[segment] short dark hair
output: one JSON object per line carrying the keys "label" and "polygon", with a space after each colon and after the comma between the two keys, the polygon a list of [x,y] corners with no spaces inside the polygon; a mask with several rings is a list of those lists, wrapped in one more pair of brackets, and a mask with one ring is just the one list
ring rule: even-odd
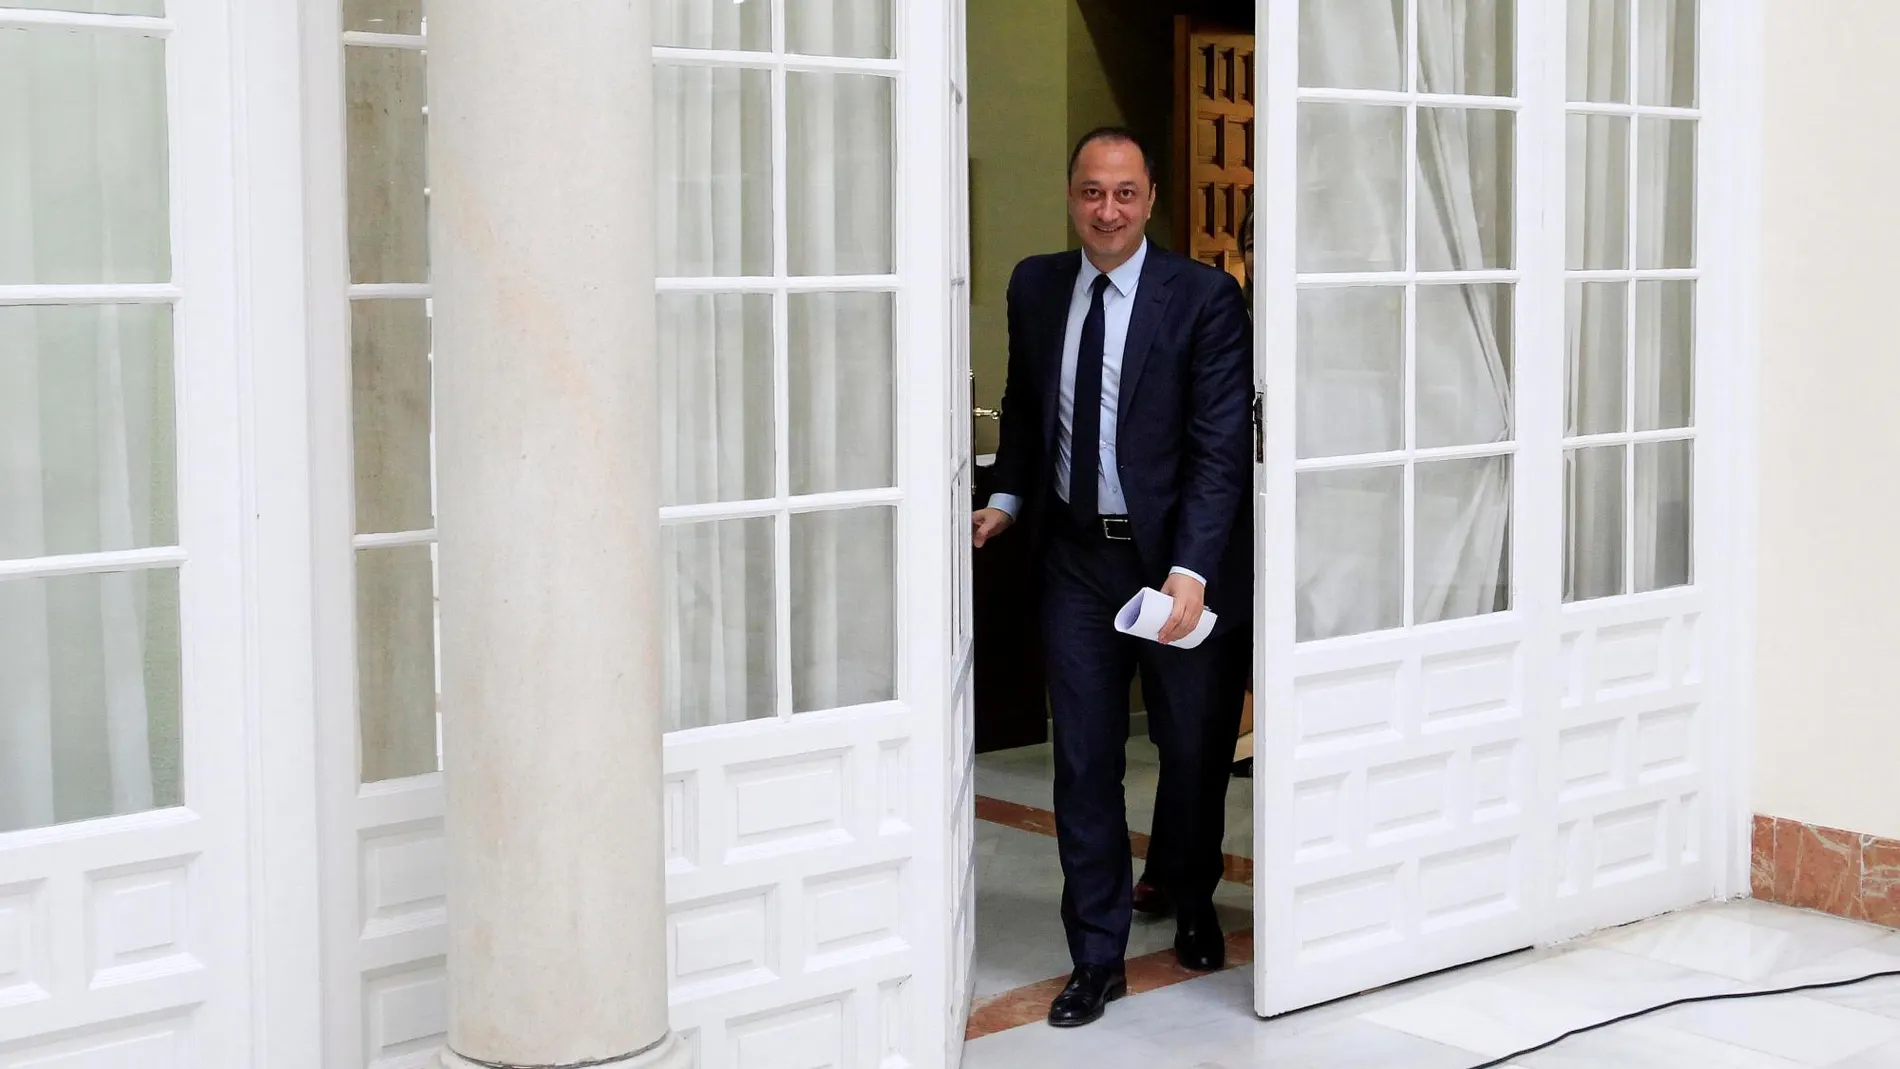
{"label": "short dark hair", "polygon": [[1073,148],[1068,162],[1068,175],[1072,178],[1081,153],[1089,145],[1098,141],[1108,141],[1130,144],[1140,153],[1146,174],[1151,186],[1156,182],[1156,169],[1153,157],[1137,134],[1124,126],[1099,126],[1082,135]]}

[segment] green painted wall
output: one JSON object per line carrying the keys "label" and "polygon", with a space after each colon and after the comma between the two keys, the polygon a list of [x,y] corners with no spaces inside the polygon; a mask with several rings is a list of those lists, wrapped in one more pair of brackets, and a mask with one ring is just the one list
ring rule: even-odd
{"label": "green painted wall", "polygon": [[[1173,107],[1174,5],[1146,0],[1068,0],[1068,141],[1070,145],[1089,130],[1106,124],[1131,128],[1156,158],[1158,197],[1147,235],[1158,245],[1172,246],[1173,205],[1169,169]],[[1070,247],[1077,246],[1072,233]]]}
{"label": "green painted wall", "polygon": [[[971,348],[976,404],[995,409],[1002,391],[1007,351],[1005,292],[1010,271],[1023,256],[1077,246],[1066,216],[1066,165],[1069,148],[1087,130],[1106,124],[1134,128],[1158,158],[1160,193],[1148,236],[1158,244],[1171,244],[1172,208],[1167,170],[1172,110],[1173,5],[1144,0],[969,0],[968,34],[972,284]],[[978,420],[974,429],[977,452],[995,449],[995,421]]]}
{"label": "green painted wall", "polygon": [[[1001,397],[1007,365],[1006,290],[1011,269],[1026,256],[1066,248],[1068,240],[1064,173],[1068,148],[1068,10],[1075,0],[968,0],[969,131],[971,166],[971,356],[977,405],[995,409]],[[995,450],[996,421],[977,420],[974,427],[974,447],[979,454]]]}

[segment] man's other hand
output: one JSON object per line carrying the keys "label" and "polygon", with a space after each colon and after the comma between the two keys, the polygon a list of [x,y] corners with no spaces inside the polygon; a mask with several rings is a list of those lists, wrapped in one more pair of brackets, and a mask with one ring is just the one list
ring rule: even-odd
{"label": "man's other hand", "polygon": [[982,548],[988,541],[1004,532],[1014,523],[1008,512],[995,508],[984,508],[975,512],[973,516],[973,543],[976,548]]}
{"label": "man's other hand", "polygon": [[1205,589],[1203,584],[1191,576],[1173,572],[1163,586],[1161,591],[1172,599],[1173,610],[1168,620],[1160,629],[1157,637],[1162,644],[1169,644],[1190,634],[1199,623],[1205,606]]}

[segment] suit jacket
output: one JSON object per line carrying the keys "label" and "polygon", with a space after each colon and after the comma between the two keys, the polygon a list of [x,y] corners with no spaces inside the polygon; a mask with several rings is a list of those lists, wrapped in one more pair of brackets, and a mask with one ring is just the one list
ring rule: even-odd
{"label": "suit jacket", "polygon": [[[1217,630],[1225,631],[1250,619],[1253,593],[1251,399],[1253,395],[1250,315],[1239,285],[1229,274],[1150,245],[1140,278],[1123,353],[1116,437],[1118,475],[1129,512],[1134,541],[1153,586],[1160,588],[1171,568],[1180,566],[1207,578],[1207,606],[1220,615]],[[1019,522],[1040,546],[1044,509],[1065,507],[1053,492],[1062,351],[1071,299],[1082,262],[1079,250],[1031,257],[1017,265],[1008,287],[1008,369],[993,478],[996,491],[1017,496],[1022,503]]]}

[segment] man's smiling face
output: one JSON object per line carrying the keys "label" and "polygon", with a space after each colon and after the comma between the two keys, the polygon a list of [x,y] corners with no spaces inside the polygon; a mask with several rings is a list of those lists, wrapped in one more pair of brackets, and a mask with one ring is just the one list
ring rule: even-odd
{"label": "man's smiling face", "polygon": [[1155,191],[1139,147],[1125,140],[1101,138],[1086,145],[1077,158],[1069,182],[1069,204],[1072,223],[1092,262],[1102,271],[1112,270],[1127,260],[1138,250],[1154,205]]}

